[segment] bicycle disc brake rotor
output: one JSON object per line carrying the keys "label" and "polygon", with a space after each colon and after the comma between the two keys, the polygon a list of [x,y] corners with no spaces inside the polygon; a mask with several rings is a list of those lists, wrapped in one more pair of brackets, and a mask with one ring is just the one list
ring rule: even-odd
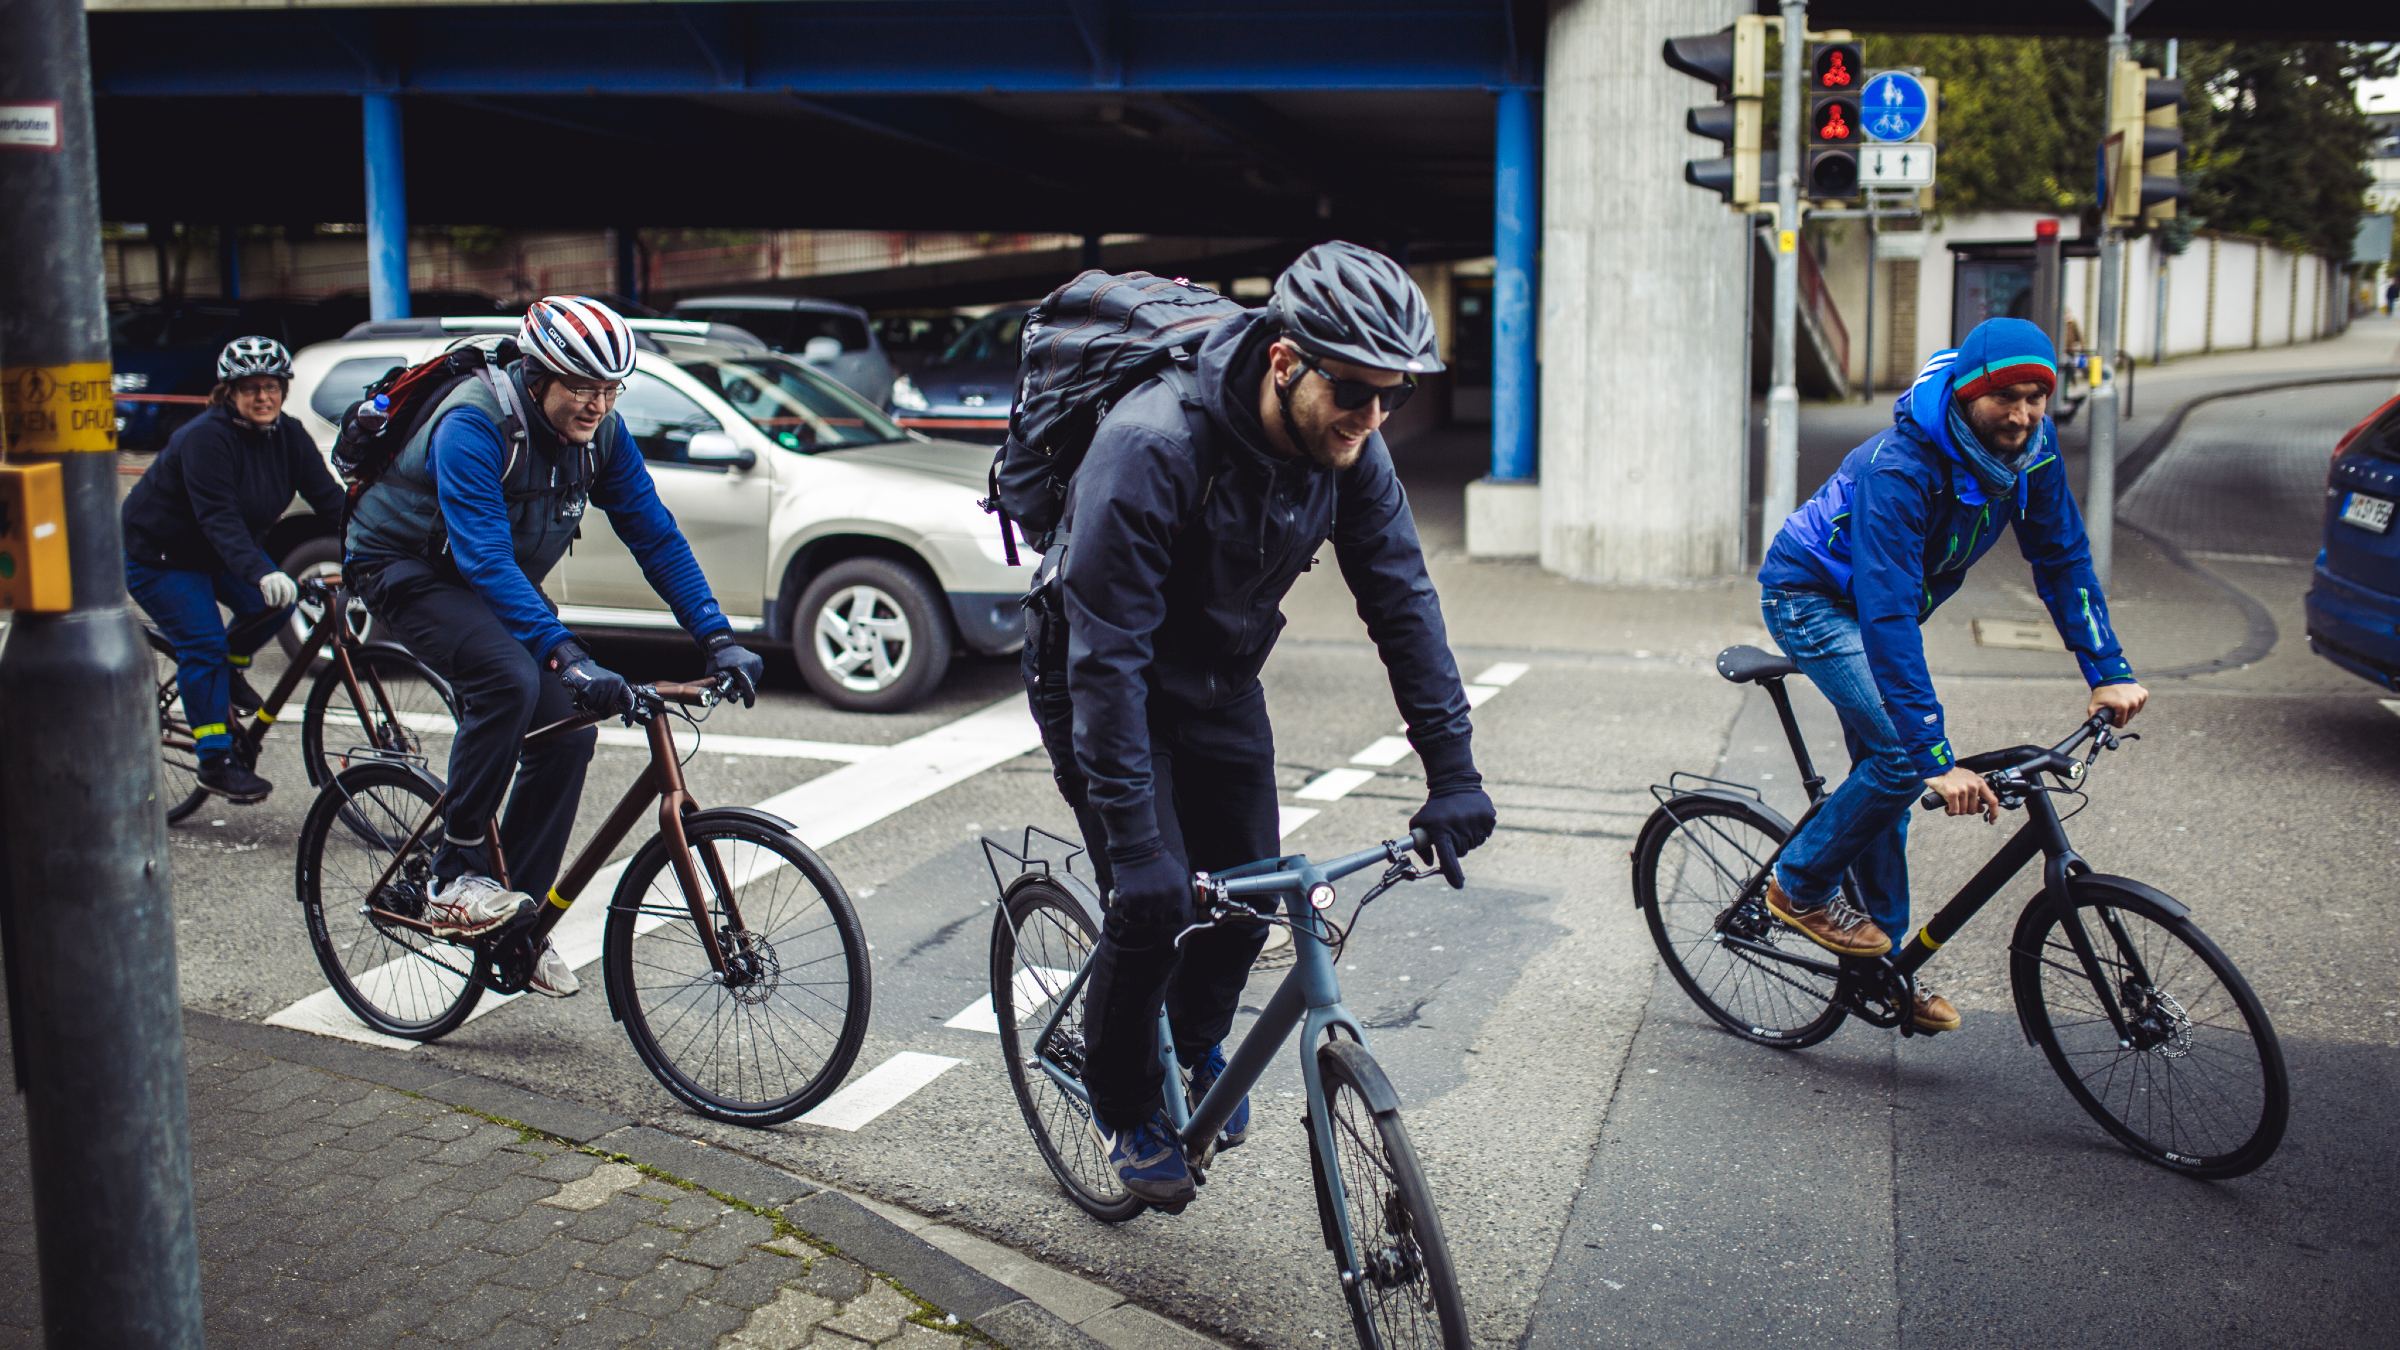
{"label": "bicycle disc brake rotor", "polygon": [[2190,1015],[2176,999],[2160,990],[2128,981],[2120,989],[2120,1001],[2124,1009],[2133,1047],[2142,1051],[2158,1051],[2164,1058],[2177,1059],[2187,1057],[2192,1051]]}
{"label": "bicycle disc brake rotor", "polygon": [[1413,1236],[1411,1219],[1398,1195],[1386,1197],[1382,1240],[1361,1254],[1368,1281],[1379,1289],[1401,1288],[1412,1284],[1424,1270],[1421,1255]]}
{"label": "bicycle disc brake rotor", "polygon": [[419,856],[406,861],[391,882],[371,895],[367,903],[368,913],[380,925],[380,914],[419,921],[423,918],[432,881],[430,858]]}
{"label": "bicycle disc brake rotor", "polygon": [[1754,897],[1746,897],[1733,904],[1720,914],[1715,925],[1717,932],[1756,942],[1772,942],[1776,931],[1776,924],[1763,904]]}
{"label": "bicycle disc brake rotor", "polygon": [[718,938],[726,960],[725,984],[737,1001],[747,1005],[761,1005],[774,993],[780,973],[780,965],[772,944],[749,930],[719,929]]}

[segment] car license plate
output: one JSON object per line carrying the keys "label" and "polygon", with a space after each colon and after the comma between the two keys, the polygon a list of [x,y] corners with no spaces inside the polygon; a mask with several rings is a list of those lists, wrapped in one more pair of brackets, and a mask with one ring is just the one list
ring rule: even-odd
{"label": "car license plate", "polygon": [[2394,501],[2356,492],[2351,492],[2343,505],[2340,519],[2344,522],[2377,533],[2388,531],[2393,515]]}

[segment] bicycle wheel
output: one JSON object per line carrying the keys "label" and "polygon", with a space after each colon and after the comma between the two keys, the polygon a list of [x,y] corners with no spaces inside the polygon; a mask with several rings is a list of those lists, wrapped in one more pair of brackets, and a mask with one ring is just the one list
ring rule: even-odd
{"label": "bicycle wheel", "polygon": [[[1322,1169],[1329,1160],[1344,1192],[1345,1229],[1330,1212],[1325,1215],[1329,1244],[1334,1246],[1357,1335],[1363,1347],[1469,1346],[1465,1312],[1431,1192],[1395,1106],[1379,1112],[1373,1102],[1394,1100],[1387,1079],[1363,1045],[1335,1038],[1318,1048],[1333,1157],[1315,1159],[1316,1135],[1311,1133],[1312,1160]],[[1330,1195],[1320,1180],[1319,1205],[1330,1210]]]}
{"label": "bicycle wheel", "polygon": [[[302,722],[302,757],[311,786],[321,786],[362,758],[357,752],[372,751],[423,758],[431,764],[445,764],[459,724],[454,699],[447,683],[422,660],[401,649],[385,646],[358,646],[349,653],[359,692],[355,698],[338,661],[326,660],[309,691]],[[400,839],[381,840],[365,834],[371,823],[363,812],[344,812],[343,821],[369,841],[397,845]]]}
{"label": "bicycle wheel", "polygon": [[837,1088],[858,1054],[870,1016],[871,977],[864,935],[841,883],[811,849],[766,817],[707,811],[685,819],[688,849],[728,971],[713,970],[663,837],[650,840],[628,866],[607,915],[602,959],[611,1002],[643,1064],[674,1097],[704,1117],[749,1127],[780,1123],[808,1111]]}
{"label": "bicycle wheel", "polygon": [[156,682],[156,711],[160,732],[162,759],[160,797],[168,823],[175,823],[189,816],[208,794],[199,784],[196,742],[181,705],[178,664],[171,644],[162,634],[145,626],[144,635],[153,655],[153,671]]}
{"label": "bicycle wheel", "polygon": [[[1088,959],[1099,936],[1099,905],[1088,893],[1057,876],[1029,873],[1014,880],[1005,891],[992,933],[990,987],[1006,1070],[1023,1118],[1046,1165],[1071,1199],[1089,1214],[1105,1222],[1124,1222],[1148,1207],[1124,1188],[1109,1162],[1093,1123],[1088,1101],[1063,1087],[1037,1062],[1034,1041],[1058,1007],[1058,1002]],[[1039,1053],[1079,1081],[1085,1054],[1084,1011],[1079,990],[1076,1005],[1069,1009]]]}
{"label": "bicycle wheel", "polygon": [[1775,959],[1776,950],[1821,964],[1835,959],[1775,919],[1763,902],[1763,873],[1788,836],[1786,828],[1763,810],[1737,799],[1696,794],[1673,798],[1650,817],[1636,847],[1633,864],[1635,894],[1667,969],[1700,1008],[1734,1035],[1772,1048],[1792,1049],[1817,1044],[1837,1029],[1847,1013],[1834,1001],[1839,980],[1809,967]]}
{"label": "bicycle wheel", "polygon": [[[436,1039],[463,1024],[484,988],[476,976],[481,950],[434,938],[400,919],[422,915],[441,829],[432,812],[440,791],[426,776],[405,764],[361,761],[320,790],[302,827],[295,880],[312,947],[335,995],[366,1025],[387,1035],[424,1042]],[[370,830],[337,827],[337,822],[354,816],[373,823]],[[421,824],[425,828],[394,869],[394,856]],[[389,869],[392,878],[378,892],[377,883]]]}
{"label": "bicycle wheel", "polygon": [[[2085,877],[2072,882],[2072,904],[2063,907],[2037,900],[2020,922],[2012,949],[2012,983],[2027,1028],[2076,1101],[2115,1137],[2139,1155],[2177,1171],[2204,1178],[2233,1177],[2252,1171],[2274,1154],[2289,1119],[2289,1085],[2280,1044],[2256,996],[2229,960],[2191,921],[2124,887]],[[2099,974],[2128,1027],[2121,1037],[2076,946],[2078,933],[2089,945]]]}

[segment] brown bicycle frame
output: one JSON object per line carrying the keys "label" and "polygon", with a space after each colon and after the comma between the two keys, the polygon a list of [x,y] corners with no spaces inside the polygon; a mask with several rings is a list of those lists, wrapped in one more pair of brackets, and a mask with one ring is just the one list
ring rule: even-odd
{"label": "brown bicycle frame", "polygon": [[[561,874],[527,935],[537,949],[632,828],[646,805],[658,803],[659,833],[671,849],[672,866],[713,971],[725,973],[725,957],[709,917],[699,869],[694,867],[683,818],[699,809],[686,788],[667,717],[662,712],[652,715],[646,725],[651,762]],[[379,875],[369,895],[380,895],[403,859],[420,843],[449,800],[446,788]],[[741,928],[732,882],[713,846],[701,846],[702,863],[723,902],[729,927]],[[572,717],[527,732],[520,745],[528,748],[610,720],[608,713]],[[664,702],[697,706],[714,690],[709,684],[660,683],[651,687]],[[497,878],[505,887],[508,877],[494,822],[488,841]],[[426,923],[374,907],[376,918],[431,933]]]}
{"label": "brown bicycle frame", "polygon": [[[254,755],[285,705],[310,670],[316,657],[330,646],[341,679],[354,708],[362,711],[383,703],[370,704],[360,681],[360,666],[350,657],[356,643],[343,620],[346,596],[339,574],[329,574],[324,582],[328,597],[324,614],[311,629],[301,649],[262,700],[260,710],[247,719],[235,720],[230,734],[244,752]],[[364,675],[377,700],[385,699],[385,692],[371,668]],[[370,745],[374,740],[374,727],[361,724]]]}

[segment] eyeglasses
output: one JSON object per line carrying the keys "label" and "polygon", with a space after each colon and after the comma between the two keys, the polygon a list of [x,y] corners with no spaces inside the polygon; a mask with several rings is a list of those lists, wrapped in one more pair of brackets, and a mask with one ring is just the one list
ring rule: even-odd
{"label": "eyeglasses", "polygon": [[619,382],[597,385],[582,384],[561,380],[556,382],[560,389],[576,402],[587,404],[612,404],[626,390],[626,384]]}
{"label": "eyeglasses", "polygon": [[1417,385],[1413,377],[1404,376],[1399,384],[1381,385],[1362,380],[1337,377],[1324,369],[1317,359],[1304,353],[1300,358],[1304,367],[1332,384],[1332,397],[1337,407],[1346,411],[1362,410],[1371,401],[1378,402],[1386,415],[1397,412],[1415,392]]}
{"label": "eyeglasses", "polygon": [[250,398],[259,398],[271,395],[280,396],[285,392],[285,386],[281,380],[269,377],[261,379],[248,379],[236,382],[233,387],[233,392],[236,396]]}

